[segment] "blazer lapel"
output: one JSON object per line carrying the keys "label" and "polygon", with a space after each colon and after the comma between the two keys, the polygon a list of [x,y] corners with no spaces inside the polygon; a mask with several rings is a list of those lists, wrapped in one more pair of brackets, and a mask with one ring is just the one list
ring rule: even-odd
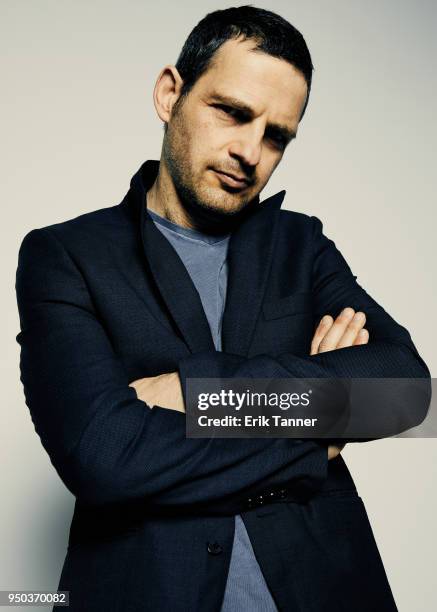
{"label": "blazer lapel", "polygon": [[260,208],[240,226],[233,234],[230,241],[228,255],[228,263],[229,269],[227,295],[222,327],[222,351],[247,356],[255,326],[263,299],[267,284],[278,229],[279,213],[285,194],[284,190],[262,202]]}
{"label": "blazer lapel", "polygon": [[210,350],[215,350],[214,344],[210,329],[199,294],[189,274],[175,249],[156,227],[152,219],[146,212],[146,206],[144,206],[144,219],[141,226],[145,253],[149,263],[151,271],[167,308],[189,348],[192,353]]}
{"label": "blazer lapel", "polygon": [[[222,351],[246,356],[265,290],[276,236],[280,208],[286,191],[282,191],[266,200],[249,215],[233,233],[229,242],[228,261],[229,268],[227,293],[222,331]],[[142,245],[148,267],[169,315],[191,352],[214,351],[215,347],[207,319],[198,292],[177,252],[155,225],[147,210],[146,194],[156,178],[159,166],[159,161],[150,160],[144,163],[132,179],[129,191],[122,203],[128,207],[135,223],[139,225]],[[157,308],[153,308],[154,314],[168,327],[164,314]]]}

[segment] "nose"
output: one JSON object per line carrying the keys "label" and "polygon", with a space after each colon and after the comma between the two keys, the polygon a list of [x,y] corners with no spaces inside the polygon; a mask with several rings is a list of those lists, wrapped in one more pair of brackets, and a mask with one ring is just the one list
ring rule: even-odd
{"label": "nose", "polygon": [[255,167],[260,161],[262,145],[262,134],[260,131],[248,126],[244,126],[239,133],[237,138],[233,140],[229,147],[229,154],[233,157],[237,158],[243,165]]}

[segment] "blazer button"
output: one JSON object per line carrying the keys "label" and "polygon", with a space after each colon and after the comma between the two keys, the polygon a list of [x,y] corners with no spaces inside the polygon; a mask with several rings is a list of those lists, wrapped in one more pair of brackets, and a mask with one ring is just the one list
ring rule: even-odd
{"label": "blazer button", "polygon": [[214,543],[208,542],[207,547],[208,553],[212,554],[213,555],[217,555],[222,553],[223,549],[221,545],[219,543],[215,542]]}

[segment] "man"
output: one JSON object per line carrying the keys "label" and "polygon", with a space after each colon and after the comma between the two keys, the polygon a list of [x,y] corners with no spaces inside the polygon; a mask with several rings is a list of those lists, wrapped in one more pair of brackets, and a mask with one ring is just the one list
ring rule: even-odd
{"label": "man", "polygon": [[214,12],[201,21],[187,39],[176,66],[166,66],[159,75],[154,92],[155,108],[165,127],[160,162],[147,161],[133,177],[129,191],[120,204],[29,232],[21,244],[16,287],[20,315],[21,377],[35,427],[60,477],[77,499],[59,589],[70,591],[70,609],[77,611],[198,611],[263,610],[315,611],[346,610],[387,612],[397,610],[361,499],[340,453],[342,446],[314,440],[276,439],[187,439],[185,435],[185,396],[187,379],[207,377],[430,377],[406,329],[397,324],[361,287],[317,218],[281,209],[285,191],[261,203],[259,196],[296,133],[308,102],[313,67],[305,41],[296,29],[274,13],[249,6]]}

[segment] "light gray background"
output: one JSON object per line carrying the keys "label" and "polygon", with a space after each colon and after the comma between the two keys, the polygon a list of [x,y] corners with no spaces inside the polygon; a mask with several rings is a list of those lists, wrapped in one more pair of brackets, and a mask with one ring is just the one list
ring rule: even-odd
{"label": "light gray background", "polygon": [[[56,474],[35,433],[24,399],[18,371],[19,348],[14,339],[19,330],[14,287],[18,248],[26,231],[120,202],[128,188],[130,177],[146,158],[159,158],[162,129],[152,104],[152,86],[161,66],[174,62],[189,31],[206,12],[234,4],[205,1],[172,2],[47,0],[31,1],[1,1],[2,114],[1,196],[2,210],[2,389],[3,393],[1,461],[2,475],[0,589],[56,589],[64,557],[74,500]],[[311,100],[297,137],[263,195],[287,188],[285,207],[320,217],[326,234],[334,239],[362,286],[411,332],[414,342],[436,376],[435,337],[436,290],[435,245],[436,40],[436,5],[429,1],[324,1],[257,3],[280,13],[304,33],[316,67]],[[400,612],[427,612],[437,608],[434,574],[437,561],[435,512],[437,508],[435,485],[437,449],[436,440],[393,439],[346,447],[343,453],[363,497]]]}

